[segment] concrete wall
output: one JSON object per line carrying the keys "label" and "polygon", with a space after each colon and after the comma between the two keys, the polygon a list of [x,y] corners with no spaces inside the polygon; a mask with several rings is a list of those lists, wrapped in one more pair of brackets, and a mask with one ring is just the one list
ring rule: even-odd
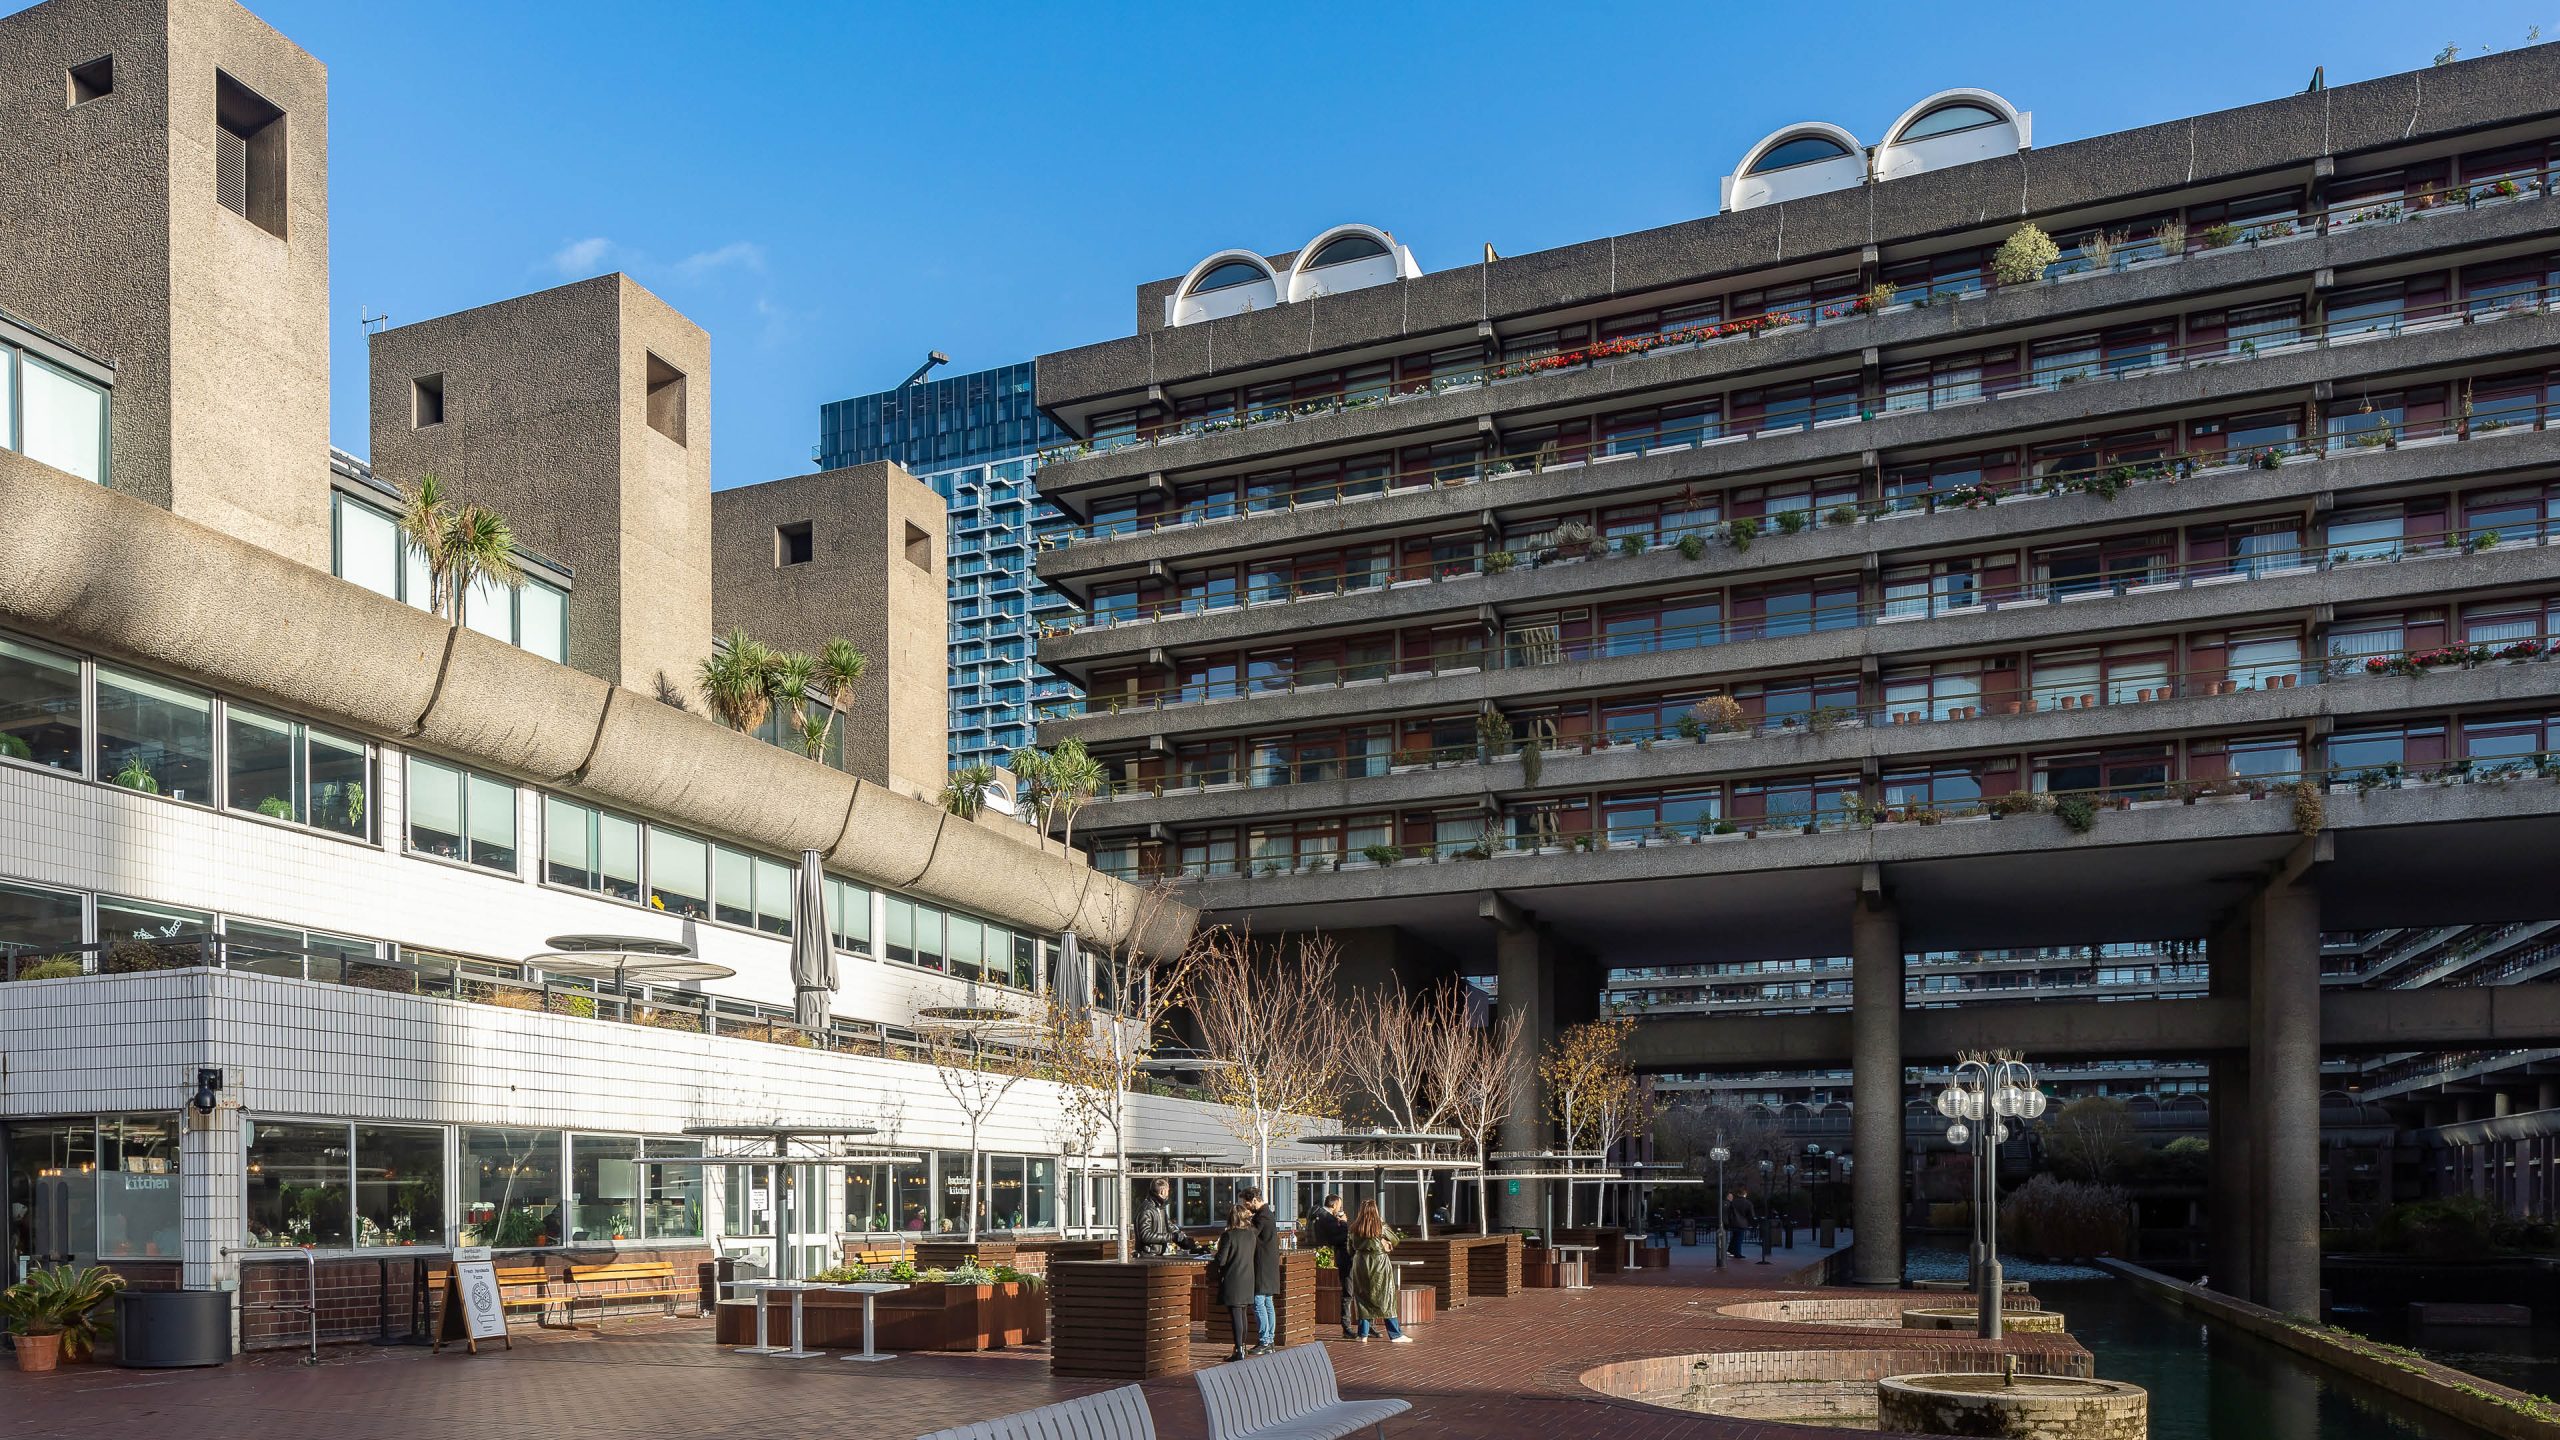
{"label": "concrete wall", "polygon": [[[111,485],[311,566],[328,567],[330,534],[326,468],[328,384],[327,74],[324,67],[231,0],[51,0],[0,21],[0,306],[115,363]],[[284,204],[279,237],[215,201],[216,71],[223,72],[285,112]],[[71,108],[66,70],[112,55],[113,93]]]}
{"label": "concrete wall", "polygon": [[[813,654],[831,638],[845,637],[870,660],[851,715],[845,717],[845,762],[852,774],[926,800],[938,797],[946,771],[948,662],[943,507],[939,496],[894,463],[881,462],[724,490],[712,496],[713,626],[721,634],[737,628],[768,644]],[[811,532],[811,560],[801,564],[782,564],[779,528],[806,524]]]}
{"label": "concrete wall", "polygon": [[[645,695],[693,697],[696,667],[709,652],[711,617],[709,340],[705,332],[626,276],[613,274],[381,332],[371,343],[372,466],[380,477],[406,487],[432,472],[459,498],[491,504],[510,520],[521,545],[571,570],[569,660],[574,667]],[[650,357],[683,374],[679,440],[650,425]],[[414,425],[413,388],[421,377],[442,377],[443,420],[425,427]]]}

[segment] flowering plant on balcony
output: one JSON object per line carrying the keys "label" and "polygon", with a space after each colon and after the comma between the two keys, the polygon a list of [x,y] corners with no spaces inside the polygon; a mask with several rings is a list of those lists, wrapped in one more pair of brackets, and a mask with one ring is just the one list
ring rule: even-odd
{"label": "flowering plant on balcony", "polygon": [[2501,660],[2518,661],[2540,658],[2548,652],[2548,648],[2543,641],[2536,639],[2523,639],[2498,648],[2494,652],[2494,658]]}

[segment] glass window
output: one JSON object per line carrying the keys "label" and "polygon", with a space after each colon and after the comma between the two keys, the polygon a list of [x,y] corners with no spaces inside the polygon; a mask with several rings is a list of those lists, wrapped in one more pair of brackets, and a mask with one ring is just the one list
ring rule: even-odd
{"label": "glass window", "polygon": [[651,904],[654,908],[689,918],[706,918],[710,913],[710,847],[705,841],[652,827],[647,836]]}
{"label": "glass window", "polygon": [[471,864],[511,872],[516,869],[516,792],[511,785],[476,774],[465,775],[465,821],[470,843],[468,858]]}
{"label": "glass window", "polygon": [[100,895],[96,904],[96,934],[103,947],[96,969],[112,972],[164,969],[205,963],[199,941],[211,932],[211,916],[207,913],[154,906]]}
{"label": "glass window", "polygon": [[305,804],[306,824],[348,836],[367,839],[371,835],[367,789],[370,776],[370,756],[363,742],[305,726],[300,729],[306,745],[305,778],[307,790]]}
{"label": "glass window", "polygon": [[412,754],[407,765],[408,847],[414,851],[447,859],[461,859],[464,852],[462,815],[463,795],[462,772]]}
{"label": "glass window", "polygon": [[104,1117],[97,1125],[97,1242],[99,1256],[176,1257],[180,1254],[180,1192],[179,1125],[173,1116]]}
{"label": "glass window", "polygon": [[552,883],[605,894],[617,899],[636,902],[641,899],[641,828],[638,822],[558,797],[545,795],[545,877]]}
{"label": "glass window", "polygon": [[211,804],[213,739],[211,698],[138,675],[100,666],[97,673],[98,707],[95,776],[126,788],[200,804]]}
{"label": "glass window", "polygon": [[515,622],[512,591],[487,576],[476,578],[467,592],[464,608],[465,624],[472,630],[509,644],[515,642]]}
{"label": "glass window", "polygon": [[755,923],[758,929],[777,935],[789,936],[792,931],[792,914],[797,877],[795,867],[756,856],[753,862],[755,878]]}
{"label": "glass window", "polygon": [[81,766],[82,711],[80,665],[74,659],[0,637],[0,758],[19,760],[73,772]]}
{"label": "glass window", "polygon": [[951,913],[947,918],[946,954],[950,973],[972,980],[978,979],[982,967],[984,932],[982,924],[972,917]]}
{"label": "glass window", "polygon": [[440,1246],[444,1243],[445,1133],[441,1128],[359,1125],[354,1127],[356,1241],[362,1246]]}
{"label": "glass window", "polygon": [[1375,239],[1365,235],[1347,235],[1331,241],[1314,255],[1305,268],[1316,269],[1386,255],[1387,249]]}
{"label": "glass window", "polygon": [[309,1124],[252,1120],[245,1122],[247,1227],[253,1245],[346,1248],[351,1240],[350,1178],[351,1174],[350,1131],[345,1124]]}
{"label": "glass window", "polygon": [[26,456],[91,481],[104,482],[107,470],[107,392],[22,352],[22,451]]}
{"label": "glass window", "polygon": [[8,1193],[13,1231],[11,1249],[17,1258],[58,1263],[87,1262],[98,1255],[97,1131],[90,1119],[69,1121],[12,1122],[7,1131]]}
{"label": "glass window", "polygon": [[20,968],[52,961],[48,974],[67,964],[75,974],[82,967],[82,904],[78,894],[29,886],[0,884],[0,959],[13,959]]}
{"label": "glass window", "polygon": [[1835,141],[1823,136],[1806,135],[1791,138],[1775,145],[1751,166],[1749,173],[1756,174],[1846,156],[1849,152]]}
{"label": "glass window", "polygon": [[276,819],[299,822],[304,818],[304,791],[299,779],[300,759],[295,723],[235,705],[227,708],[228,765],[229,775],[228,802],[231,808],[260,814]]}
{"label": "glass window", "polygon": [[570,1136],[572,1213],[574,1217],[566,1238],[571,1244],[640,1238],[640,1141],[634,1137],[579,1134]]}
{"label": "glass window", "polygon": [[333,493],[334,545],[334,572],[340,577],[388,598],[400,599],[405,545],[393,515],[342,494]]}
{"label": "glass window", "polygon": [[[690,1163],[645,1163],[641,1166],[643,1235],[651,1239],[700,1239],[704,1234],[704,1166]],[[651,1139],[645,1143],[645,1154],[650,1157],[700,1156],[700,1141]]]}
{"label": "glass window", "polygon": [[872,892],[863,887],[830,877],[828,881],[829,912],[835,943],[839,948],[858,953],[869,953],[872,933]]}
{"label": "glass window", "polygon": [[848,1165],[845,1174],[845,1230],[856,1232],[884,1231],[891,1228],[888,1167],[880,1165]]}
{"label": "glass window", "polygon": [[1267,273],[1259,267],[1248,262],[1239,260],[1225,262],[1213,268],[1191,287],[1190,294],[1196,295],[1252,283],[1268,278]]}
{"label": "glass window", "polygon": [[528,578],[517,594],[519,617],[519,644],[529,652],[560,663],[567,663],[567,625],[569,598],[567,592],[538,579]]}
{"label": "glass window", "polygon": [[460,1165],[455,1184],[460,1220],[459,1243],[513,1249],[559,1244],[562,1234],[561,1135],[554,1131],[466,1128],[460,1131]]}
{"label": "glass window", "polygon": [[1944,105],[1930,111],[1905,128],[1897,138],[1897,143],[1906,142],[1978,127],[2002,123],[2000,116],[1984,107],[1963,102]]}
{"label": "glass window", "polygon": [[915,962],[916,903],[902,896],[890,895],[886,902],[886,942],[888,959],[911,964]]}

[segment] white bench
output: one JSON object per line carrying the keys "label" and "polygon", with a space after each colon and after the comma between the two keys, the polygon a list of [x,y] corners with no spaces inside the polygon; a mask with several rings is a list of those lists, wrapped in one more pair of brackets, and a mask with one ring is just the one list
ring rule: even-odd
{"label": "white bench", "polygon": [[1335,1440],[1374,1426],[1383,1437],[1386,1420],[1411,1410],[1409,1402],[1399,1399],[1345,1402],[1339,1396],[1335,1374],[1325,1346],[1305,1344],[1195,1374],[1207,1415],[1209,1440]]}
{"label": "white bench", "polygon": [[1141,1387],[1132,1385],[994,1419],[933,1432],[917,1440],[1155,1440],[1156,1430]]}

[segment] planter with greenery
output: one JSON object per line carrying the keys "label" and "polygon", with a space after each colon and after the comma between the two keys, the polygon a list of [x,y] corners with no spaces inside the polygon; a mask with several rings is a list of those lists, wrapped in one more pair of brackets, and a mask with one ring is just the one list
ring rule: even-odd
{"label": "planter with greenery", "polygon": [[125,1284],[123,1277],[102,1267],[49,1267],[32,1270],[25,1279],[0,1292],[0,1317],[16,1340],[19,1370],[31,1373],[52,1371],[59,1360],[79,1361],[90,1357],[98,1341],[112,1335],[113,1321],[107,1303]]}

